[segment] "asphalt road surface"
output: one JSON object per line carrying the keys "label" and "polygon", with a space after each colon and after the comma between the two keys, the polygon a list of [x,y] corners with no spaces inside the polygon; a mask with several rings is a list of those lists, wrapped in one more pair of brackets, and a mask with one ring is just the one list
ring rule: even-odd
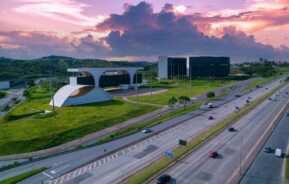
{"label": "asphalt road surface", "polygon": [[[280,122],[264,146],[262,150],[258,155],[253,163],[245,175],[241,182],[243,184],[278,184],[289,183],[284,178],[284,171],[286,159],[285,158],[288,145],[289,141],[289,116],[285,115]],[[266,147],[271,147],[274,149],[280,148],[283,152],[283,157],[280,158],[275,156],[274,153],[268,153],[264,152]]]}
{"label": "asphalt road surface", "polygon": [[[252,150],[254,150],[255,144],[276,116],[281,110],[289,99],[289,95],[283,96],[284,92],[289,89],[288,85],[280,91],[276,101],[272,101],[266,100],[235,123],[232,126],[238,130],[235,132],[229,132],[225,130],[210,141],[198,149],[174,166],[166,171],[165,173],[171,175],[173,179],[170,183],[192,184],[197,183],[195,184],[210,183],[219,184],[228,183],[230,178],[234,172],[239,170],[240,166],[240,160],[242,160],[249,155]],[[215,158],[209,158],[209,153],[214,150],[218,151],[218,156]],[[275,98],[275,94],[271,97]]]}
{"label": "asphalt road surface", "polygon": [[[150,164],[150,162],[159,157],[164,155],[166,151],[170,150],[174,147],[178,145],[178,139],[192,139],[222,119],[235,112],[235,106],[243,107],[246,103],[247,96],[243,96],[232,101],[217,108],[212,109],[212,111],[206,112],[199,116],[192,118],[190,114],[186,115],[174,120],[175,121],[181,121],[182,118],[186,119],[188,115],[190,119],[179,125],[166,131],[144,140],[129,147],[88,164],[72,171],[64,175],[59,174],[62,170],[66,170],[62,168],[58,170],[54,168],[44,172],[49,177],[54,178],[53,180],[49,180],[45,183],[53,184],[60,183],[99,183],[103,184],[108,183],[115,183],[119,182],[124,178],[145,166]],[[264,88],[261,88],[248,95],[253,99],[256,99],[268,91]],[[277,81],[266,86],[269,90],[275,87],[281,82]],[[260,121],[264,118],[268,120],[272,118],[272,114],[260,117]],[[215,118],[209,122],[207,117],[212,114]],[[275,113],[279,110],[278,108],[275,112],[270,105],[270,113]],[[267,106],[268,102],[266,101],[264,106]],[[79,161],[74,159],[73,163]],[[32,178],[31,181],[34,180],[36,178]],[[66,167],[69,167],[68,162]],[[274,103],[273,107],[276,107]],[[83,158],[79,158],[80,161]],[[256,110],[251,111],[255,112]],[[282,105],[280,104],[276,106]]]}
{"label": "asphalt road surface", "polygon": [[[1,172],[0,175],[0,180],[8,178],[39,167],[50,167],[50,169],[42,173],[36,175],[24,181],[23,183],[40,183],[43,181],[51,180],[54,178],[61,178],[56,182],[65,182],[64,178],[62,179],[62,175],[70,171],[74,172],[74,169],[86,163],[105,155],[104,150],[105,148],[108,153],[112,151],[134,142],[142,138],[151,136],[148,134],[144,134],[140,132],[105,144],[82,150],[53,157],[43,160],[38,161]],[[180,136],[193,137],[226,116],[234,111],[235,105],[244,105],[246,97],[234,98],[235,94],[240,92],[242,88],[239,88],[236,92],[225,96],[221,99],[213,103],[217,105],[223,104],[229,100],[236,99],[228,105],[226,104],[219,108],[215,108],[210,112],[206,112],[206,110],[197,110],[180,117],[160,124],[151,128],[155,132],[160,131],[170,126],[177,124],[183,119],[184,123],[154,137],[149,138],[151,142],[155,139],[161,139],[161,141],[168,142],[169,145],[164,144],[159,144],[159,148],[156,150],[164,150],[176,145],[176,139],[175,134],[171,134],[171,132],[176,132]],[[103,163],[113,169],[114,165],[107,161],[121,156],[119,152],[117,156],[105,154],[110,157],[103,157],[106,159]],[[260,96],[266,92],[265,87],[258,89],[250,94],[254,99]],[[147,155],[144,159],[151,160],[155,155],[151,156],[150,151],[154,153],[156,148],[152,148],[147,144],[149,151],[145,151]],[[278,80],[267,86],[269,90],[275,87],[281,82]],[[142,152],[146,147],[142,146],[136,150],[137,145],[133,145],[135,150],[132,154],[138,151]],[[211,121],[207,121],[207,117],[209,114],[215,116],[215,119]],[[182,133],[187,131],[187,124],[191,127],[191,131],[186,134]],[[86,169],[92,170],[92,167],[84,168],[81,172],[87,171]],[[201,116],[196,117],[198,114],[206,113]],[[158,151],[158,155],[164,151]],[[92,163],[96,166],[97,161]],[[74,177],[76,177],[80,174],[75,174]],[[171,136],[167,138],[166,134]],[[122,155],[125,157],[130,157],[126,155]],[[143,159],[135,159],[138,161]],[[131,148],[130,152],[132,152],[132,146]],[[246,87],[245,83],[243,87]],[[173,141],[171,140],[173,136]]]}

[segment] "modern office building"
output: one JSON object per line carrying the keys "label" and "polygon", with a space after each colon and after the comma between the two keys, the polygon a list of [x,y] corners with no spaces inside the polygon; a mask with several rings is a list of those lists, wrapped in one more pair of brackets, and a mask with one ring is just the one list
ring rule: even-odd
{"label": "modern office building", "polygon": [[191,77],[227,77],[229,76],[230,68],[230,58],[228,57],[212,57],[205,56],[201,57],[190,57],[189,60],[189,77],[191,74]]}
{"label": "modern office building", "polygon": [[181,76],[187,76],[187,58],[183,57],[175,57],[159,56],[158,59],[158,78],[170,79],[175,78]]}
{"label": "modern office building", "polygon": [[115,68],[78,68],[68,69],[68,72],[77,73],[82,76],[70,77],[70,84],[64,86],[57,91],[53,98],[50,102],[50,105],[54,105],[58,107],[79,105],[92,103],[113,100],[109,93],[102,89],[102,87],[115,86],[121,84],[126,84],[128,83],[131,87],[137,81],[141,81],[141,77],[137,78],[136,71],[144,69],[141,67],[117,67]]}

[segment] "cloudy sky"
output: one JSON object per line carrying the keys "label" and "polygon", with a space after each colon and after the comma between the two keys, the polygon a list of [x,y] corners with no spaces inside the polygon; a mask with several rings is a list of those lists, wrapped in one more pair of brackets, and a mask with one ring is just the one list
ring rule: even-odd
{"label": "cloudy sky", "polygon": [[37,58],[50,55],[60,55],[81,58],[100,58],[118,60],[145,60],[154,61],[158,55],[184,56],[198,55],[231,56],[234,62],[262,58],[282,60],[289,60],[289,0],[156,0],[137,1],[133,0],[1,0],[0,13],[0,56],[25,59]]}

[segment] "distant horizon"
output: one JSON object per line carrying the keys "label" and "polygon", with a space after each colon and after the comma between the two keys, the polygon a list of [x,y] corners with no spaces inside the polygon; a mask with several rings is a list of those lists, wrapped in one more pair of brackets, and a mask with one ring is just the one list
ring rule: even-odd
{"label": "distant horizon", "polygon": [[289,60],[289,0],[237,0],[230,2],[223,0],[216,2],[208,0],[192,0],[188,1],[164,0],[120,0],[116,1],[86,0],[2,0],[0,10],[0,56],[19,59],[26,59],[39,58],[51,55],[62,55],[77,58],[103,58],[107,60],[119,60],[136,61],[140,60],[151,61],[158,55],[207,55],[218,56],[223,55],[231,57],[233,62],[242,62],[248,60],[255,60],[259,58],[266,58],[270,60]]}
{"label": "distant horizon", "polygon": [[[142,62],[157,63],[158,61],[156,56],[156,60],[152,61],[146,60],[130,60],[132,61],[126,60],[113,60],[102,58],[77,58],[68,56],[54,55],[49,55],[47,56],[43,56],[43,57],[27,59],[15,58],[10,58],[2,56],[0,56],[1,59],[1,57],[3,58],[15,60],[21,60],[25,61],[32,60],[37,60],[46,58],[59,57],[75,59],[80,60],[101,60],[115,62]],[[231,64],[235,64],[249,62],[257,62],[261,59],[263,59],[268,60],[265,58],[260,58],[255,60],[237,61],[232,61],[230,57],[230,62]],[[185,58],[194,57],[229,57],[227,56],[213,56],[205,55],[202,55],[198,56],[167,56],[170,57],[187,57]],[[285,62],[289,62],[289,61],[283,60],[269,60],[267,61]]]}

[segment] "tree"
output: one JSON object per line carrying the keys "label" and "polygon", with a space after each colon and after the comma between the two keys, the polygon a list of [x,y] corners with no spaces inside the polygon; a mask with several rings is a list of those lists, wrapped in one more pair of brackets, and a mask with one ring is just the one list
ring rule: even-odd
{"label": "tree", "polygon": [[211,98],[215,97],[215,93],[213,92],[208,92],[207,94],[207,98]]}
{"label": "tree", "polygon": [[174,106],[177,102],[177,100],[174,96],[172,97],[168,100],[168,103],[170,107],[172,113],[172,111]]}
{"label": "tree", "polygon": [[190,102],[190,98],[186,96],[181,96],[177,99],[179,99],[180,103],[184,105],[185,108],[187,104],[188,103]]}
{"label": "tree", "polygon": [[29,88],[35,86],[34,80],[30,79],[28,79],[27,81],[26,79],[26,84]]}
{"label": "tree", "polygon": [[30,92],[28,90],[24,90],[23,95],[24,97],[29,98],[30,96]]}

